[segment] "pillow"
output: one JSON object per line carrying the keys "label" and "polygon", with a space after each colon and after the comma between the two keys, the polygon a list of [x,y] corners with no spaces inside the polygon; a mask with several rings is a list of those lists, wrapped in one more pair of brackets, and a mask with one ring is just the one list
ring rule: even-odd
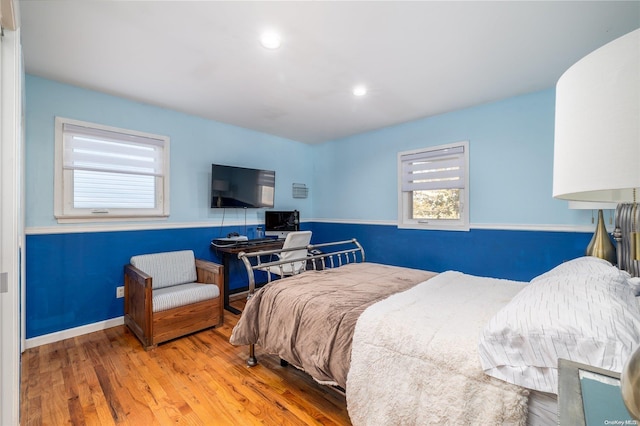
{"label": "pillow", "polygon": [[635,296],[640,296],[640,277],[633,277],[626,271],[622,271],[612,266],[612,264],[606,260],[591,256],[584,256],[561,264],[549,271],[533,279],[531,282],[551,276],[556,276],[565,274],[572,274],[576,275],[583,274],[600,274],[600,273],[617,275],[622,273],[626,280],[626,284],[630,286]]}
{"label": "pillow", "polygon": [[479,344],[480,361],[486,374],[527,388],[557,394],[557,359],[563,358],[614,371],[621,372],[625,361],[640,342],[640,307],[627,282],[627,276],[616,268],[595,258],[580,258],[565,263],[534,279],[492,318],[483,330]]}
{"label": "pillow", "polygon": [[613,267],[611,263],[603,259],[591,256],[584,256],[562,263],[549,271],[531,280],[532,283],[538,280],[545,279],[549,277],[565,275],[598,274],[611,274],[616,275],[620,272],[617,268]]}
{"label": "pillow", "polygon": [[640,277],[631,277],[626,280],[631,288],[632,291],[635,296],[640,296]]}

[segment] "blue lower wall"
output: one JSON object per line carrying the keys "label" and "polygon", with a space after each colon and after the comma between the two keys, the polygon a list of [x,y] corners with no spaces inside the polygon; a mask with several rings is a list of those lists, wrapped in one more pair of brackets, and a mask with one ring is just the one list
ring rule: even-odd
{"label": "blue lower wall", "polygon": [[441,272],[448,270],[456,270],[469,274],[523,281],[527,281],[567,260],[582,256],[592,236],[590,233],[572,232],[552,232],[472,229],[468,232],[450,231],[431,231],[399,229],[395,226],[315,223],[312,228],[314,243],[334,240],[356,238],[364,248],[367,261],[415,268]]}
{"label": "blue lower wall", "polygon": [[[28,235],[26,241],[26,337],[30,338],[123,316],[123,299],[116,299],[116,287],[123,285],[123,267],[132,255],[173,250],[192,249],[197,257],[222,263],[222,259],[209,249],[211,239],[232,231],[243,232],[243,229],[202,227],[177,229]],[[526,281],[566,260],[581,256],[591,237],[590,233],[489,230],[475,230],[460,232],[404,230],[391,225],[336,224],[331,223],[306,223],[303,228],[313,230],[313,243],[356,238],[363,244],[368,261],[419,268],[439,272],[452,269],[471,274]],[[230,290],[237,291],[246,286],[246,273],[237,261],[230,270]]]}
{"label": "blue lower wall", "polygon": [[105,320],[123,315],[123,299],[116,299],[116,287],[123,285],[123,266],[128,263],[131,256],[137,254],[186,249],[193,249],[197,257],[210,259],[209,244],[212,232],[210,228],[189,228],[184,229],[108,232],[32,235],[26,236],[26,337],[29,338]]}

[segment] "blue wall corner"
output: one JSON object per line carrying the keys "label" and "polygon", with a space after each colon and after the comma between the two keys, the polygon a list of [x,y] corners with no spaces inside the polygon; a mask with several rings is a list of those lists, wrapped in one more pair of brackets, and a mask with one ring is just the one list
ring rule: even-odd
{"label": "blue wall corner", "polygon": [[362,244],[368,261],[403,266],[440,272],[447,270],[457,270],[468,274],[523,281],[527,281],[567,260],[582,256],[592,235],[588,233],[496,230],[472,229],[468,232],[454,231],[432,231],[400,229],[392,225],[363,225],[324,223],[314,223],[312,229],[314,233],[313,242],[323,242],[332,240],[355,238]]}

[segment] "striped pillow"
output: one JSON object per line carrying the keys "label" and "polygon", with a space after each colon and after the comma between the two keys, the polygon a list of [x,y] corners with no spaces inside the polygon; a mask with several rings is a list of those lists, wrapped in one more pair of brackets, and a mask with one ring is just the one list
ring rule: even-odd
{"label": "striped pillow", "polygon": [[582,258],[566,263],[551,271],[536,278],[495,315],[485,327],[480,339],[479,350],[482,367],[488,375],[528,388],[557,394],[557,359],[563,358],[614,371],[620,372],[627,358],[640,343],[640,307],[627,282],[628,275],[609,265],[604,265],[598,260]]}

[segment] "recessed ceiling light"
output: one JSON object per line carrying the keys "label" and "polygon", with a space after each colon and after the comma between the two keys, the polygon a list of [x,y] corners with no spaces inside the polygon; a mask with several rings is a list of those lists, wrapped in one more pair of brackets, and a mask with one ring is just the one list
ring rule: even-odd
{"label": "recessed ceiling light", "polygon": [[362,85],[358,85],[353,88],[353,95],[358,96],[362,96],[366,95],[367,91],[367,90],[366,86]]}
{"label": "recessed ceiling light", "polygon": [[262,34],[260,38],[260,42],[262,46],[268,49],[278,49],[281,45],[281,40],[280,35],[273,31],[267,31]]}

